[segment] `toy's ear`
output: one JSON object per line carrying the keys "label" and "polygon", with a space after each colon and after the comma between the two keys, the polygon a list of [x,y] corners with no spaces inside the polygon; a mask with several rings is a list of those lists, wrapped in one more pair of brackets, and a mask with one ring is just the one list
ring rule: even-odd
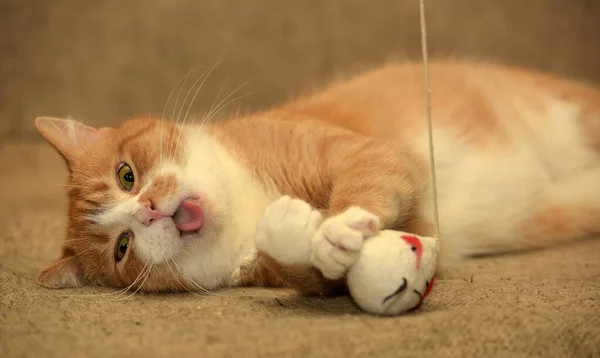
{"label": "toy's ear", "polygon": [[63,155],[64,158],[68,161],[72,160],[85,146],[92,144],[99,138],[99,130],[70,119],[65,119],[49,117],[37,117],[34,121],[35,127],[44,138]]}
{"label": "toy's ear", "polygon": [[39,273],[36,280],[37,284],[45,287],[54,289],[79,287],[83,286],[84,281],[81,274],[81,269],[76,258],[72,252],[65,252],[62,258],[49,265]]}

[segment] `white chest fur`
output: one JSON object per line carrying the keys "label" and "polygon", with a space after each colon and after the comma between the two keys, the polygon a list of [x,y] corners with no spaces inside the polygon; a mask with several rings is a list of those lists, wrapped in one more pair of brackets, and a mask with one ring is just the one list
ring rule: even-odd
{"label": "white chest fur", "polygon": [[267,206],[279,196],[278,192],[268,190],[233,156],[214,139],[203,132],[191,128],[187,131],[187,157],[184,173],[185,177],[201,194],[210,200],[212,206],[207,215],[213,214],[219,229],[203,238],[201,243],[191,248],[179,261],[185,273],[197,282],[202,283],[208,288],[229,283],[231,274],[254,248],[254,239],[258,222],[262,217]]}

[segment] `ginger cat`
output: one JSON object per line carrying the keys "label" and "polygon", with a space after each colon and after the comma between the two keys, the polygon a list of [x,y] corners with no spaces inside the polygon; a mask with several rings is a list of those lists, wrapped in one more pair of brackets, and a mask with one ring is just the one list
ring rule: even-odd
{"label": "ginger cat", "polygon": [[[354,262],[365,238],[383,228],[403,230],[426,236],[434,235],[434,229],[422,63],[390,64],[335,83],[322,91],[249,116],[200,125],[178,125],[158,119],[138,118],[125,121],[120,127],[95,129],[71,120],[41,117],[34,120],[38,131],[65,157],[69,170],[69,226],[61,258],[40,272],[37,283],[52,288],[101,285],[146,291],[210,290],[231,285],[293,286],[306,293],[326,294],[343,285],[345,272]],[[549,246],[600,232],[600,92],[586,85],[530,71],[483,63],[434,61],[430,65],[441,240],[439,268],[443,271],[464,256]],[[326,215],[317,232],[296,233],[274,240],[275,251],[295,250],[294,240],[312,240],[316,267],[297,267],[281,264],[265,249],[254,255],[258,224],[269,205],[277,205],[281,221],[314,222],[322,212]]]}

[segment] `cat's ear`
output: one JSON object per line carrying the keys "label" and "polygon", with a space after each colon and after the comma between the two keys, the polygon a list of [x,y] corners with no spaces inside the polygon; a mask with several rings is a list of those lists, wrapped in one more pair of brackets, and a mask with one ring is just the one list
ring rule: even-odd
{"label": "cat's ear", "polygon": [[49,265],[38,274],[36,281],[36,283],[42,286],[55,289],[66,288],[71,288],[84,286],[84,281],[82,277],[80,267],[74,255],[73,254],[65,253],[62,258]]}
{"label": "cat's ear", "polygon": [[98,140],[100,131],[98,129],[85,125],[74,120],[49,117],[37,117],[34,121],[35,126],[41,135],[65,157],[68,161],[76,156],[82,149]]}

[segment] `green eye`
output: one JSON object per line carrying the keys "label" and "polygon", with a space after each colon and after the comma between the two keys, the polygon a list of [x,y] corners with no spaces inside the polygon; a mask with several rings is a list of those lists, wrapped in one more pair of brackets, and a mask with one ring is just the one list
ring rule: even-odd
{"label": "green eye", "polygon": [[117,172],[117,177],[118,175],[119,182],[123,189],[129,191],[133,188],[134,184],[134,176],[133,172],[131,168],[128,164],[122,163],[124,164],[121,164]]}
{"label": "green eye", "polygon": [[129,235],[128,233],[124,233],[120,235],[119,241],[116,250],[116,260],[117,262],[121,260],[125,255],[128,248],[129,240]]}

